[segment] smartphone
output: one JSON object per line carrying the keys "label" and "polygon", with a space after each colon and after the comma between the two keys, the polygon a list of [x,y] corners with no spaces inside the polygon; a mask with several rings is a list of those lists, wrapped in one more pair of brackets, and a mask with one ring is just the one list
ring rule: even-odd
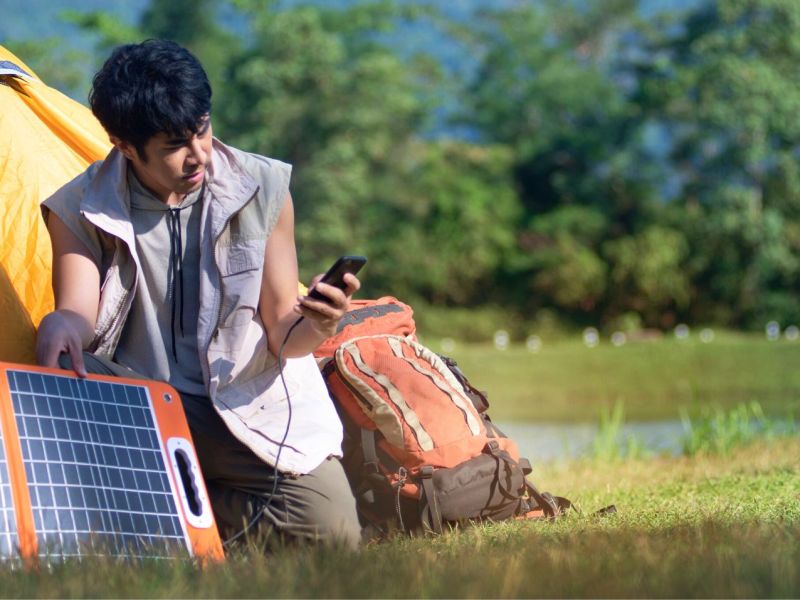
{"label": "smartphone", "polygon": [[[320,281],[343,290],[347,287],[343,278],[346,273],[356,274],[367,262],[366,257],[358,255],[346,255],[340,257],[326,273]],[[308,297],[328,302],[328,298],[312,288],[308,293]]]}

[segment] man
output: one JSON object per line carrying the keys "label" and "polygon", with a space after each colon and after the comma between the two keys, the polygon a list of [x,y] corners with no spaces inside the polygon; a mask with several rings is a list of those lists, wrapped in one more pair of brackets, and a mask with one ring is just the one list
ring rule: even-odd
{"label": "man", "polygon": [[187,50],[170,41],[152,40],[117,48],[94,78],[90,101],[92,111],[107,131],[115,149],[42,203],[53,249],[53,285],[57,308],[40,323],[36,357],[41,365],[72,368],[82,377],[88,372],[165,380],[179,391],[223,538],[274,527],[282,536],[358,544],[360,530],[352,496],[340,463],[342,429],[311,353],[321,341],[332,335],[360,283],[348,274],[345,291],[320,283],[315,287],[328,301],[296,296],[298,276],[289,165],[228,147],[212,137],[210,84],[200,63]]}

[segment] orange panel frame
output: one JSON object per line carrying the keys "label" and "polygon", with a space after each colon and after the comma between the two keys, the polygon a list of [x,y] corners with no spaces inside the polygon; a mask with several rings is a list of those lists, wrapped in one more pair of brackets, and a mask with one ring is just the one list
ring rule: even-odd
{"label": "orange panel frame", "polygon": [[18,432],[14,415],[6,369],[7,363],[0,363],[0,427],[2,431],[15,514],[20,555],[27,564],[38,555],[38,544],[35,532],[33,514]]}
{"label": "orange panel frame", "polygon": [[[73,371],[0,362],[0,417],[14,502],[21,557],[27,561],[36,558],[38,550],[33,514],[10,391],[7,370],[23,371],[78,378]],[[163,382],[90,374],[87,379],[97,381],[147,388],[155,416],[163,454],[166,459],[168,475],[171,481],[173,490],[181,490],[182,483],[171,462],[167,446],[169,440],[180,440],[194,452],[191,436],[179,395],[175,389]],[[193,554],[203,560],[220,561],[225,557],[222,545],[212,514],[209,526],[198,527],[192,524],[184,502],[179,497],[175,499],[191,544]],[[203,479],[200,475],[195,481],[203,497],[209,498]],[[196,462],[196,455],[191,457]]]}

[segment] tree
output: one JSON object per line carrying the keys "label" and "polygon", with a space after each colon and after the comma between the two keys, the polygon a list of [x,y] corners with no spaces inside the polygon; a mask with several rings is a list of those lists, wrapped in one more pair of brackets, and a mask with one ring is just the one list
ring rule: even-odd
{"label": "tree", "polygon": [[382,229],[373,246],[384,261],[369,273],[386,289],[410,299],[418,298],[435,304],[470,306],[485,304],[500,299],[497,276],[515,246],[515,229],[520,209],[511,174],[511,154],[506,147],[480,146],[462,142],[442,141],[417,144],[417,166],[410,172],[407,187],[410,192],[381,223]]}
{"label": "tree", "polygon": [[774,314],[775,298],[798,292],[798,262],[790,259],[800,250],[793,232],[800,208],[796,158],[800,136],[800,121],[796,118],[800,92],[796,84],[800,70],[800,5],[792,0],[721,0],[703,5],[687,15],[682,27],[662,31],[650,41],[649,59],[639,64],[641,86],[638,100],[650,116],[663,122],[669,134],[670,160],[676,166],[682,200],[689,205],[699,204],[703,219],[689,228],[693,270],[692,283],[700,292],[702,312],[695,311],[695,318],[723,320],[729,324],[756,324],[766,318],[785,319],[789,314]]}
{"label": "tree", "polygon": [[238,37],[220,25],[220,13],[227,4],[206,0],[151,0],[141,15],[137,24],[132,26],[121,22],[117,17],[106,11],[66,11],[64,15],[68,21],[98,37],[97,48],[102,57],[107,56],[111,49],[122,44],[137,42],[147,38],[168,39],[184,45],[197,56],[203,65],[216,93],[225,90],[225,72],[229,61],[235,54],[238,44]]}
{"label": "tree", "polygon": [[417,84],[410,69],[385,46],[373,40],[373,32],[403,15],[388,3],[335,10],[306,6],[277,11],[248,7],[252,30],[251,43],[231,65],[228,100],[217,115],[227,138],[240,147],[291,162],[294,168],[292,190],[296,203],[298,247],[302,264],[317,270],[343,252],[371,253],[372,244],[381,240],[396,207],[415,198],[409,187],[408,171],[416,165],[414,135],[424,111],[415,91]]}
{"label": "tree", "polygon": [[623,0],[598,7],[579,3],[565,5],[519,3],[508,9],[490,11],[473,37],[473,48],[479,58],[478,70],[467,88],[467,122],[475,126],[486,141],[508,145],[514,151],[514,173],[525,213],[519,227],[518,245],[506,277],[509,297],[525,303],[525,311],[548,306],[582,320],[616,315],[629,309],[612,291],[608,278],[618,254],[603,252],[603,242],[636,235],[650,224],[658,211],[657,200],[661,171],[651,161],[643,138],[647,129],[631,96],[630,68],[616,57],[625,51],[626,36],[635,23],[636,3]]}
{"label": "tree", "polygon": [[646,324],[670,328],[675,325],[679,312],[687,310],[690,299],[690,285],[685,266],[688,255],[688,244],[682,232],[659,225],[650,225],[637,234],[605,242],[604,252],[612,266],[610,274],[610,301],[617,315],[626,312],[634,312],[642,316]]}

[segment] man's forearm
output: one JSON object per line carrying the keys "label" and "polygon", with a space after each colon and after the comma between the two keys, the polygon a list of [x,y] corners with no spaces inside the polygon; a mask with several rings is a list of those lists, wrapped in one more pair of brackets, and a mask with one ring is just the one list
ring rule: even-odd
{"label": "man's forearm", "polygon": [[287,334],[292,326],[300,317],[296,315],[292,315],[280,323],[278,327],[274,328],[274,335],[268,334],[270,350],[276,357],[283,347],[281,354],[282,358],[292,358],[306,355],[312,353],[330,334],[315,329],[311,321],[305,318],[295,327],[291,331],[289,338],[285,340]]}

